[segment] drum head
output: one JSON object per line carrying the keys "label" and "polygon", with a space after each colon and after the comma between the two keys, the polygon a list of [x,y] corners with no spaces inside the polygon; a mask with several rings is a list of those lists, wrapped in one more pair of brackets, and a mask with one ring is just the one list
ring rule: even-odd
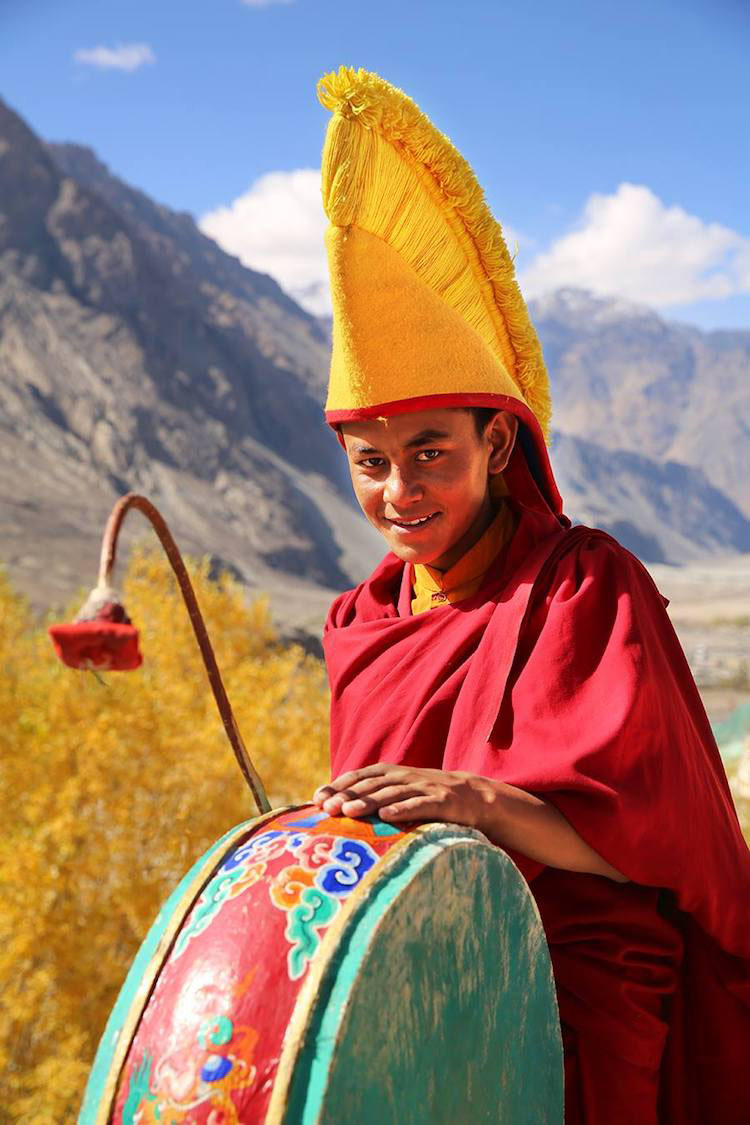
{"label": "drum head", "polygon": [[[269,1118],[285,1124],[432,1125],[487,1122],[521,1125],[563,1123],[563,1066],[559,1022],[550,962],[543,930],[529,889],[508,856],[475,833],[443,825],[427,826],[386,861],[378,878],[364,888],[325,964],[321,961],[300,999],[287,1043],[288,1058],[282,1062]],[[306,1001],[311,1003],[301,1026]]]}

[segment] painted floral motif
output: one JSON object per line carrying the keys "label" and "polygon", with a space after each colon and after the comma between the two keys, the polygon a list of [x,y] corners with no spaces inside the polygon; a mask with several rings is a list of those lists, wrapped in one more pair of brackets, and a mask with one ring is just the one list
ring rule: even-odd
{"label": "painted floral motif", "polygon": [[252,969],[241,985],[221,1001],[223,1011],[208,1013],[194,1012],[192,1033],[187,1039],[183,1036],[178,1046],[156,1060],[145,1052],[130,1071],[128,1091],[121,1117],[123,1125],[173,1125],[196,1120],[195,1111],[202,1107],[207,1125],[240,1125],[233,1096],[252,1086],[258,1074],[252,1057],[259,1035],[254,1028],[235,1023],[229,1015],[251,983],[254,973]]}
{"label": "painted floral motif", "polygon": [[[273,905],[289,914],[285,934],[291,947],[288,954],[288,970],[291,980],[300,977],[319,946],[322,933],[338,912],[342,900],[355,888],[377,860],[377,854],[366,840],[326,834],[313,834],[324,825],[331,832],[331,818],[324,813],[310,813],[297,819],[277,820],[265,831],[243,843],[227,858],[204,889],[176,942],[171,957],[172,961],[181,956],[191,941],[213,923],[225,903],[241,895],[260,880],[265,878]],[[271,861],[280,859],[286,852],[297,861],[269,877],[268,868]],[[387,835],[394,831],[389,826],[368,822],[367,828],[370,835]]]}
{"label": "painted floral motif", "polygon": [[219,1125],[263,1120],[273,1087],[284,1035],[307,970],[326,932],[351,893],[403,832],[374,818],[334,818],[309,807],[275,816],[227,854],[189,911],[155,983],[122,1071],[113,1121],[123,1125]]}

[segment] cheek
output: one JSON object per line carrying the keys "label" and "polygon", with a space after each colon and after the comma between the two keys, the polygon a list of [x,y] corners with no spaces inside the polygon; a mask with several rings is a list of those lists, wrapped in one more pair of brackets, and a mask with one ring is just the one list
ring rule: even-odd
{"label": "cheek", "polygon": [[477,472],[473,463],[468,462],[457,465],[435,484],[434,496],[436,500],[442,499],[456,517],[459,513],[472,509],[481,502],[487,486],[486,475]]}
{"label": "cheek", "polygon": [[433,490],[448,496],[466,496],[475,492],[477,487],[478,478],[475,473],[473,465],[468,462],[453,462],[450,467],[446,466],[445,470],[433,476],[430,483]]}
{"label": "cheek", "polygon": [[379,510],[382,487],[370,480],[364,480],[352,477],[352,480],[355,496],[362,510],[367,514],[375,513]]}

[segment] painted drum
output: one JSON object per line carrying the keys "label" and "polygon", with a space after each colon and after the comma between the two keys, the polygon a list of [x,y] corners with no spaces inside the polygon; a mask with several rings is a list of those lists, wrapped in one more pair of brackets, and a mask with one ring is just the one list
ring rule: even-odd
{"label": "painted drum", "polygon": [[445,824],[420,825],[403,831],[374,818],[329,817],[312,806],[272,813],[232,829],[197,862],[162,909],[135,960],[103,1033],[86,1092],[79,1123],[228,1125],[232,1123],[399,1125],[454,1122],[563,1123],[562,1047],[551,967],[543,930],[528,886],[508,856],[475,831]]}

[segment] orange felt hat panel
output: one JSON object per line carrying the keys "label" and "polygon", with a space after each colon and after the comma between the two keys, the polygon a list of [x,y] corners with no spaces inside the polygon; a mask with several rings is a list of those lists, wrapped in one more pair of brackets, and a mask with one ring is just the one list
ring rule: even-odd
{"label": "orange felt hat panel", "polygon": [[336,314],[333,326],[333,350],[326,412],[360,410],[381,403],[429,395],[482,394],[503,395],[525,401],[502,363],[465,319],[422,281],[420,277],[387,242],[355,226],[331,227],[326,233],[332,292]]}

